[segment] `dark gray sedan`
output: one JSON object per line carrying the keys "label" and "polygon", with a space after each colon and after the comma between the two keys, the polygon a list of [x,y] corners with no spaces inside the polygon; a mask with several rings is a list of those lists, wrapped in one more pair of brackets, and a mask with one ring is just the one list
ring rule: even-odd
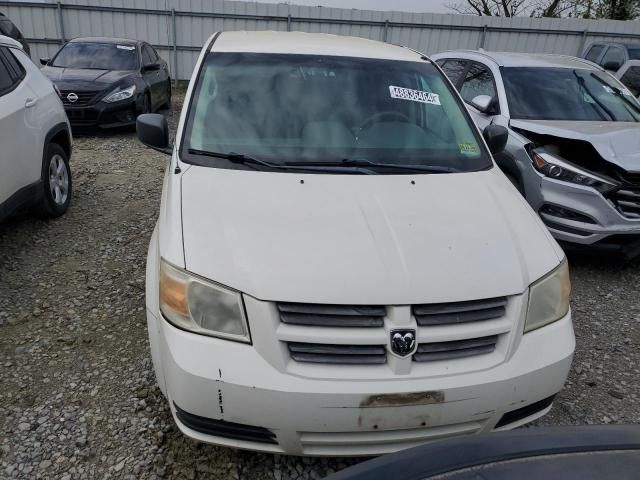
{"label": "dark gray sedan", "polygon": [[171,97],[171,80],[167,63],[158,54],[152,46],[145,42],[125,39],[95,37],[97,38],[75,38],[61,48],[52,59],[41,59],[43,73],[52,81],[57,88],[72,126],[88,126],[111,127],[135,125],[137,114],[149,113],[170,105]]}

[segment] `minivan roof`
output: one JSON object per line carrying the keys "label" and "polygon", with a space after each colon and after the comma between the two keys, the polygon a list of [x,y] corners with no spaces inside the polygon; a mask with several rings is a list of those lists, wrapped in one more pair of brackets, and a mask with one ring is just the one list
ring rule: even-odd
{"label": "minivan roof", "polygon": [[222,32],[213,44],[211,52],[243,52],[316,55],[358,57],[393,60],[419,61],[422,55],[409,49],[394,45],[362,38],[318,33],[263,31],[234,31],[232,32]]}

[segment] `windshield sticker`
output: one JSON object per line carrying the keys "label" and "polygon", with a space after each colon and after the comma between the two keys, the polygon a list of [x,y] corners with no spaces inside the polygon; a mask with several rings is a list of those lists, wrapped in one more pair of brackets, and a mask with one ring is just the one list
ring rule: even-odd
{"label": "windshield sticker", "polygon": [[614,92],[614,90],[610,87],[606,85],[603,85],[603,89],[609,93],[613,94]]}
{"label": "windshield sticker", "polygon": [[631,92],[627,89],[626,88],[621,90],[621,93],[626,96],[633,96]]}
{"label": "windshield sticker", "polygon": [[434,93],[393,86],[389,86],[391,98],[407,100],[428,104],[441,105],[439,95]]}
{"label": "windshield sticker", "polygon": [[458,144],[461,153],[466,154],[470,154],[472,155],[477,153],[478,151],[478,147],[477,145],[473,143],[464,142]]}
{"label": "windshield sticker", "polygon": [[119,45],[115,46],[119,49],[130,51],[135,50],[135,47],[133,46]]}

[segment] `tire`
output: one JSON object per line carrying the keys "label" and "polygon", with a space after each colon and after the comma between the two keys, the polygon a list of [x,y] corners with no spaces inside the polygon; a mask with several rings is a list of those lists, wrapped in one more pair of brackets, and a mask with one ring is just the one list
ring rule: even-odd
{"label": "tire", "polygon": [[171,108],[171,100],[172,92],[171,79],[169,78],[167,82],[166,92],[167,98],[166,102],[161,106],[163,107],[161,108],[170,110]]}
{"label": "tire", "polygon": [[47,147],[44,162],[42,185],[43,191],[38,210],[41,216],[45,218],[55,218],[59,217],[65,213],[70,205],[72,194],[72,179],[68,156],[62,147],[54,143],[50,143]]}

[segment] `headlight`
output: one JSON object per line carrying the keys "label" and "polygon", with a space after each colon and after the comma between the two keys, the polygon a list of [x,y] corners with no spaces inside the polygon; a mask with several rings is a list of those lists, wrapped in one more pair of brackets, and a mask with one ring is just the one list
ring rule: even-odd
{"label": "headlight", "polygon": [[592,187],[603,193],[619,187],[617,183],[587,171],[583,170],[560,158],[547,152],[540,152],[532,151],[532,157],[533,165],[539,172],[548,177],[563,181]]}
{"label": "headlight", "polygon": [[133,85],[125,89],[121,89],[120,86],[110,93],[104,98],[104,102],[112,103],[128,99],[132,97],[136,92],[136,87],[137,86]]}
{"label": "headlight", "polygon": [[250,343],[250,338],[243,303],[240,293],[223,287],[201,278],[161,260],[160,271],[160,309],[165,318],[174,325],[185,330],[200,334],[225,338]]}
{"label": "headlight", "polygon": [[529,293],[529,300],[524,331],[525,333],[542,327],[558,320],[565,316],[569,309],[569,304],[571,288],[570,278],[568,264],[566,259],[553,271],[530,286]]}

